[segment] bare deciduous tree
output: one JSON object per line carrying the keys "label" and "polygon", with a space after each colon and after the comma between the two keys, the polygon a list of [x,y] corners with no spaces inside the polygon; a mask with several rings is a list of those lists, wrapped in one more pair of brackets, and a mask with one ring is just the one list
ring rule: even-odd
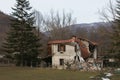
{"label": "bare deciduous tree", "polygon": [[58,12],[51,11],[49,15],[47,15],[44,19],[44,25],[45,31],[46,31],[51,35],[49,36],[53,39],[65,39],[70,37],[71,36],[70,33],[71,35],[70,26],[75,23],[75,19],[73,19],[72,14],[73,13],[65,13],[64,10],[62,14],[61,14]]}
{"label": "bare deciduous tree", "polygon": [[115,6],[113,4],[111,0],[109,0],[109,4],[107,8],[103,8],[100,12],[99,10],[101,20],[105,21],[106,22],[110,22],[115,20],[116,18]]}
{"label": "bare deciduous tree", "polygon": [[36,10],[34,10],[35,23],[34,25],[35,25],[38,31],[39,32],[43,31],[43,21],[44,17],[43,19],[43,14],[40,12]]}
{"label": "bare deciduous tree", "polygon": [[[112,48],[110,50],[111,53],[115,53],[113,54],[111,54],[117,57],[118,58],[120,58],[119,53],[120,55],[119,51],[120,53],[120,44],[119,46],[120,40],[120,23],[119,25],[120,21],[120,0],[116,0],[117,5],[116,3],[115,8],[114,5],[113,6],[112,1],[110,0],[109,5],[110,5],[107,10],[108,12],[103,11],[101,14],[103,18],[104,19],[108,22],[112,24],[111,25],[112,30],[107,32],[109,32],[109,35],[111,39]],[[110,17],[109,15],[110,13]]]}

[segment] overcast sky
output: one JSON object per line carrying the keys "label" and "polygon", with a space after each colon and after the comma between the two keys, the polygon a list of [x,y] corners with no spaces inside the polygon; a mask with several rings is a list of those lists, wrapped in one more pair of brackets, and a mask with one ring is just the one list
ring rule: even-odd
{"label": "overcast sky", "polygon": [[[31,5],[33,8],[34,9],[35,9],[42,12],[42,13],[46,13],[50,11],[52,9],[56,11],[61,11],[65,10],[67,12],[71,12],[73,13],[73,17],[77,18],[77,23],[88,23],[97,22],[101,21],[100,16],[98,12],[98,10],[102,10],[102,8],[107,7],[109,2],[109,0],[29,0]],[[0,10],[8,14],[10,14],[12,12],[11,7],[13,7],[15,4],[15,0],[0,0]],[[116,0],[112,0],[113,3]]]}

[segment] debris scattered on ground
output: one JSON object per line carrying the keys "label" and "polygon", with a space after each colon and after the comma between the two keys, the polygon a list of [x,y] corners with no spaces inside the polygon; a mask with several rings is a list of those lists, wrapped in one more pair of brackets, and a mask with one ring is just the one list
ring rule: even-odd
{"label": "debris scattered on ground", "polygon": [[102,77],[102,80],[109,80],[111,79],[107,78]]}
{"label": "debris scattered on ground", "polygon": [[114,74],[110,73],[105,73],[106,75],[106,77],[110,77]]}
{"label": "debris scattered on ground", "polygon": [[111,76],[113,76],[113,74],[111,73],[105,72],[107,73],[100,73],[99,75],[95,76],[91,76],[90,79],[93,80],[110,80]]}

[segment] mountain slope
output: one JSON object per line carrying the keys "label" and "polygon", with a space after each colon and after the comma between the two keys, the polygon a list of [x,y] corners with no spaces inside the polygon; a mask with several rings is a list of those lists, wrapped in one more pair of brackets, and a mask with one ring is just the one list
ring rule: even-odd
{"label": "mountain slope", "polygon": [[12,18],[8,15],[2,12],[0,12],[0,49],[1,47],[3,42],[6,36],[6,34],[9,30],[10,24],[10,18]]}

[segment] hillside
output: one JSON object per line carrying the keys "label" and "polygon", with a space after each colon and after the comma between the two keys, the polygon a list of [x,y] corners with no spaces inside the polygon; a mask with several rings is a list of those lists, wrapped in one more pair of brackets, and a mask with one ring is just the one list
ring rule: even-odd
{"label": "hillside", "polygon": [[93,28],[96,29],[100,27],[105,27],[109,29],[110,29],[111,24],[107,22],[106,23],[104,22],[94,22],[96,23],[91,23],[77,24],[71,25],[71,28],[72,32],[76,32],[76,31],[84,28],[88,30],[86,31],[90,31],[92,27]]}
{"label": "hillside", "polygon": [[2,41],[3,42],[7,32],[8,32],[10,24],[10,18],[12,18],[8,15],[2,12],[0,12],[0,49],[2,45]]}

